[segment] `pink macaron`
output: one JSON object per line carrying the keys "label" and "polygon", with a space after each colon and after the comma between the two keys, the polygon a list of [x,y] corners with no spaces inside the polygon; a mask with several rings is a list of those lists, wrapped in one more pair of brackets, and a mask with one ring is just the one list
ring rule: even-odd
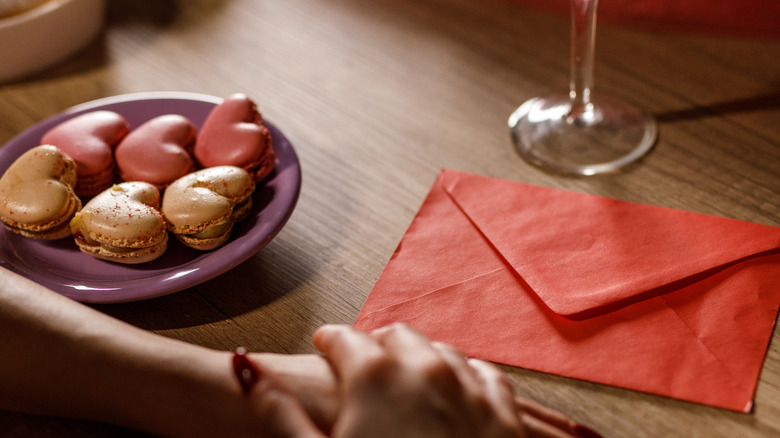
{"label": "pink macaron", "polygon": [[54,145],[73,159],[76,163],[77,178],[75,192],[78,196],[89,197],[101,192],[113,184],[115,175],[114,149],[129,131],[129,125],[123,116],[111,111],[93,111],[72,118],[55,126],[44,134],[41,139],[41,144],[47,144]]}
{"label": "pink macaron", "polygon": [[175,180],[195,170],[195,162],[191,155],[197,133],[196,127],[186,117],[176,114],[168,114],[153,118],[134,129],[122,140],[115,150],[115,157],[121,178],[126,181],[142,181],[155,185],[158,189],[162,189]]}
{"label": "pink macaron", "polygon": [[209,113],[198,135],[194,151],[194,155],[203,168],[227,165],[244,168],[257,183],[270,174],[275,164],[275,157],[270,133],[254,102],[245,95],[240,93],[231,95]]}

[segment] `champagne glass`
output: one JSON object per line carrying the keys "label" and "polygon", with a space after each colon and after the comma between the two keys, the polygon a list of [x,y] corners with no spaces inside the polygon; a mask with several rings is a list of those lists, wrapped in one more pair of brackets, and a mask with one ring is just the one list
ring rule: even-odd
{"label": "champagne glass", "polygon": [[653,147],[658,135],[658,126],[654,118],[642,110],[618,99],[593,92],[593,71],[597,0],[571,0],[571,74],[568,94],[562,93],[530,99],[524,103],[511,114],[508,122],[515,148],[524,159],[540,167],[568,174],[591,175],[616,170],[639,159]]}

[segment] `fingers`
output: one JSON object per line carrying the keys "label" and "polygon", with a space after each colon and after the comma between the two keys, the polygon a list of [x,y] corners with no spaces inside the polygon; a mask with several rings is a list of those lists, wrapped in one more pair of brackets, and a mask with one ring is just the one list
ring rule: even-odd
{"label": "fingers", "polygon": [[527,432],[529,438],[571,438],[577,436],[568,432],[546,422],[536,417],[529,415],[521,415],[520,417],[522,425]]}
{"label": "fingers", "polygon": [[317,330],[314,334],[313,341],[315,347],[327,357],[336,375],[340,377],[353,375],[362,371],[369,363],[384,355],[382,348],[366,334],[346,326],[338,325],[326,325]]}
{"label": "fingers", "polygon": [[326,438],[309,417],[301,405],[279,378],[261,364],[255,363],[259,371],[259,379],[248,395],[255,413],[259,419],[259,430],[261,436],[271,438]]}
{"label": "fingers", "polygon": [[521,397],[516,397],[515,402],[521,421],[525,428],[529,431],[530,437],[547,438],[571,437],[584,438],[601,438],[600,434],[586,426],[576,423],[562,413],[539,404],[529,399]]}
{"label": "fingers", "polygon": [[[472,426],[480,424],[473,432],[481,436],[501,437],[512,436],[549,438],[574,437],[582,435],[577,425],[561,413],[524,398],[516,397],[513,386],[500,370],[487,362],[468,358],[456,348],[446,344],[431,342],[422,334],[404,325],[396,324],[367,334],[355,330],[348,326],[324,326],[314,334],[314,343],[330,363],[342,386],[342,395],[349,394],[351,389],[373,388],[373,395],[359,404],[364,408],[370,404],[366,400],[380,400],[388,389],[397,397],[403,394],[418,394],[417,401],[428,400],[428,405],[413,405],[414,398],[396,399],[391,403],[399,413],[404,402],[413,409],[407,409],[407,419],[438,405],[436,416],[441,417],[444,411],[451,425],[458,424],[462,432]],[[388,412],[385,407],[374,412]]]}
{"label": "fingers", "polygon": [[[434,427],[449,430],[440,436],[462,437],[518,437],[521,426],[515,411],[513,389],[497,369],[481,361],[470,363],[462,353],[452,346],[431,342],[422,334],[406,326],[397,324],[365,334],[344,326],[325,326],[315,333],[314,344],[330,361],[343,389],[344,409],[350,413],[351,424],[336,424],[344,430],[357,430],[369,422],[356,420],[358,413],[371,412],[377,416],[397,415],[395,419],[387,418],[385,423],[407,428],[406,433],[397,436],[436,436],[432,435],[412,435],[416,426]],[[379,407],[381,399],[388,403]]]}
{"label": "fingers", "polygon": [[313,342],[316,348],[325,355],[334,368],[337,375],[345,376],[352,375],[373,366],[380,366],[384,363],[401,363],[410,368],[422,369],[430,364],[441,360],[439,354],[425,337],[421,333],[399,324],[376,330],[369,334],[355,330],[348,326],[338,325],[327,325],[320,328],[314,333]]}
{"label": "fingers", "polygon": [[434,342],[433,345],[454,370],[465,392],[471,394],[474,399],[486,402],[492,412],[499,417],[501,424],[519,428],[519,421],[514,404],[514,389],[504,375],[494,366],[486,362],[475,359],[469,359],[459,350],[455,347],[447,344]]}
{"label": "fingers", "polygon": [[407,326],[400,324],[395,324],[375,330],[369,336],[382,346],[387,354],[406,363],[426,364],[435,361],[439,360],[439,354],[426,337],[417,331]]}
{"label": "fingers", "polygon": [[520,397],[515,397],[515,406],[526,416],[531,416],[545,423],[553,426],[561,430],[572,433],[574,424],[568,417],[561,413],[526,398]]}
{"label": "fingers", "polygon": [[370,337],[376,341],[384,350],[388,357],[398,365],[433,386],[445,396],[454,402],[462,399],[463,394],[474,394],[479,392],[479,384],[473,372],[467,364],[463,355],[453,347],[442,344],[431,343],[423,334],[407,326],[400,324],[395,324],[371,332]]}
{"label": "fingers", "polygon": [[517,414],[514,403],[515,394],[514,389],[504,375],[494,366],[486,362],[474,359],[469,359],[468,363],[475,372],[483,387],[488,400],[491,404],[496,414],[500,417],[503,424],[510,425],[517,428],[520,419]]}
{"label": "fingers", "polygon": [[575,423],[562,413],[525,398],[515,396],[514,391],[506,377],[495,367],[484,361],[469,358],[468,363],[480,376],[490,400],[494,401],[494,408],[496,413],[504,418],[505,424],[510,424],[506,418],[513,417],[521,423],[529,438],[551,438],[596,437],[600,436],[590,429]]}
{"label": "fingers", "polygon": [[507,404],[513,406],[513,389],[504,376],[495,368],[485,362],[468,360],[463,353],[451,345],[429,341],[425,336],[413,329],[401,324],[395,324],[374,331],[369,334],[357,331],[347,326],[331,325],[320,328],[314,335],[314,344],[327,358],[333,365],[337,374],[349,375],[365,367],[368,362],[380,362],[384,358],[420,373],[426,378],[444,383],[454,379],[456,386],[465,388],[466,392],[473,394],[483,391],[483,387],[488,386],[490,393]]}
{"label": "fingers", "polygon": [[321,430],[327,433],[332,427],[339,410],[339,403],[336,379],[331,366],[322,356],[312,354],[296,355],[265,353],[252,353],[251,358],[255,364],[261,365],[271,370],[274,375],[283,381],[286,386]]}
{"label": "fingers", "polygon": [[467,393],[475,394],[480,392],[484,383],[480,378],[477,371],[471,366],[463,353],[455,347],[451,345],[442,343],[435,342],[431,345],[439,352],[440,356],[454,372],[459,382]]}

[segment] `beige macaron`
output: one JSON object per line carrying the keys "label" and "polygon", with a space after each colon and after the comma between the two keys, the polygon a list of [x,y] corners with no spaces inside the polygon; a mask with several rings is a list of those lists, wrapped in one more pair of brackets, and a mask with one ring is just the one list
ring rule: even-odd
{"label": "beige macaron", "polygon": [[248,172],[241,168],[233,166],[217,166],[190,173],[170,184],[164,194],[161,211],[166,220],[169,230],[174,233],[179,241],[192,248],[202,250],[212,250],[222,245],[229,239],[234,224],[246,218],[252,206],[252,194],[255,188],[254,180]]}
{"label": "beige macaron", "polygon": [[0,218],[9,230],[26,237],[41,239],[60,239],[70,235],[69,221],[82,206],[80,199],[73,193],[76,180],[76,162],[53,145],[42,145],[30,149],[13,162],[0,179]]}
{"label": "beige macaron", "polygon": [[125,182],[113,186],[95,196],[78,212],[69,224],[80,251],[100,259],[129,264],[149,262],[161,256],[167,248],[168,235],[165,221],[159,210],[160,192],[154,185],[143,182]]}

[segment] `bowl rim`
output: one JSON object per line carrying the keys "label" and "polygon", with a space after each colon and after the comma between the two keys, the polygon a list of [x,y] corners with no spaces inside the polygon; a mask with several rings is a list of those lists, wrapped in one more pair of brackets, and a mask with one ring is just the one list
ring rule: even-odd
{"label": "bowl rim", "polygon": [[41,16],[46,15],[75,0],[47,0],[42,3],[22,12],[6,17],[0,19],[0,30],[7,28],[13,27],[19,24],[26,23],[34,20]]}

